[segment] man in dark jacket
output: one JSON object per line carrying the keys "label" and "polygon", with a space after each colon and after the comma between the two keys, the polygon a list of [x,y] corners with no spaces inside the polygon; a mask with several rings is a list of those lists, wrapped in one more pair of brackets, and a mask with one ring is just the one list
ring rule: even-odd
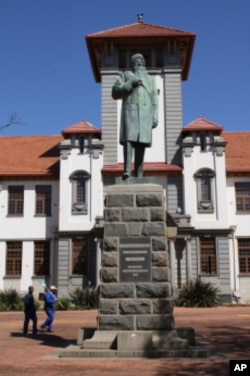
{"label": "man in dark jacket", "polygon": [[23,328],[23,333],[24,335],[28,335],[28,330],[29,320],[32,320],[33,322],[33,329],[32,331],[34,335],[38,334],[37,327],[37,317],[35,303],[33,294],[34,290],[34,288],[33,286],[29,286],[28,289],[28,293],[25,295],[24,300],[24,314],[25,316]]}
{"label": "man in dark jacket", "polygon": [[55,286],[51,286],[50,289],[46,288],[45,287],[44,302],[45,302],[44,307],[45,312],[47,316],[47,318],[41,326],[42,330],[44,330],[47,328],[48,333],[49,332],[53,332],[53,324],[55,316],[55,305],[57,301],[56,294],[57,289]]}

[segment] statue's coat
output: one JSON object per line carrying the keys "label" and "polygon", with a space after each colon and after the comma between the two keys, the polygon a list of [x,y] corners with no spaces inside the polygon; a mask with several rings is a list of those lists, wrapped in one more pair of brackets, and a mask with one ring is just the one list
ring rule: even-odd
{"label": "statue's coat", "polygon": [[126,72],[122,73],[115,83],[112,90],[112,97],[115,99],[123,99],[121,114],[120,139],[120,143],[123,144],[127,141],[142,143],[149,147],[152,142],[152,131],[153,123],[157,126],[158,118],[158,96],[156,87],[155,78],[146,74],[143,76],[142,85],[135,88],[133,88],[131,80],[138,78],[131,70]]}

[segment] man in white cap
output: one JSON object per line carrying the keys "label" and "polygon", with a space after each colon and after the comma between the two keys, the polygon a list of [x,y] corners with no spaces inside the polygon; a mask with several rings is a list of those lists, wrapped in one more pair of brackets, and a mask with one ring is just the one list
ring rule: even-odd
{"label": "man in white cap", "polygon": [[45,286],[44,303],[45,301],[44,309],[46,313],[47,317],[47,318],[41,326],[42,330],[46,330],[49,332],[53,332],[53,324],[55,316],[55,305],[57,301],[56,294],[57,290],[56,286],[52,285],[49,289]]}

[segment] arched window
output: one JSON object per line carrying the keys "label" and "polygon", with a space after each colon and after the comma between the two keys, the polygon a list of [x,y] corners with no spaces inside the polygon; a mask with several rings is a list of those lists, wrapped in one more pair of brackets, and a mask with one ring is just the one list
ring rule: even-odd
{"label": "arched window", "polygon": [[70,180],[72,184],[72,214],[87,214],[88,212],[88,182],[90,178],[90,174],[87,172],[83,170],[79,170],[70,175]]}
{"label": "arched window", "polygon": [[194,177],[197,182],[197,196],[198,208],[198,212],[210,212],[210,213],[214,211],[214,179],[215,175],[214,171],[208,168],[204,168],[197,171],[194,175]]}

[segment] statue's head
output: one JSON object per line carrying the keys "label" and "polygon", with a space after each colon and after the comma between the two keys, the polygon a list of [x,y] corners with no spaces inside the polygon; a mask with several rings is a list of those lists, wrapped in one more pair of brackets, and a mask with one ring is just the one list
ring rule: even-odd
{"label": "statue's head", "polygon": [[144,66],[145,68],[146,63],[143,55],[139,53],[137,53],[133,55],[132,56],[130,60],[130,65],[132,69],[136,68],[138,66]]}

